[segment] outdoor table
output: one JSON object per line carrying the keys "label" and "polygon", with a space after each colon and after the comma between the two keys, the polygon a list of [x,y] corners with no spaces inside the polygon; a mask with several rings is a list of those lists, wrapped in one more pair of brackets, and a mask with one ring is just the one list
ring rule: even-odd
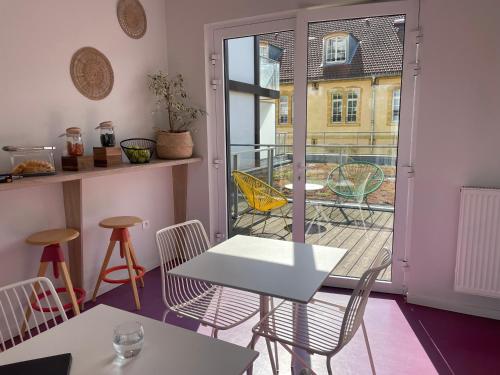
{"label": "outdoor table", "polygon": [[348,250],[344,249],[264,238],[237,235],[167,272],[173,275],[204,281],[219,285],[256,293],[260,295],[260,315],[262,319],[269,311],[269,297],[275,297],[301,303],[308,303]]}
{"label": "outdoor table", "polygon": [[[318,217],[320,217],[326,222],[332,221],[323,213],[320,207],[321,203],[317,201],[311,201],[310,204],[314,209],[316,214],[313,219],[308,221],[307,225],[306,234],[310,234],[309,233],[312,227],[317,220]],[[311,192],[322,190],[325,186],[325,185],[313,183],[305,183],[305,189],[306,193]],[[292,183],[284,185],[284,189],[293,190],[293,184]],[[318,229],[317,231],[319,234],[321,227],[317,224],[316,224]]]}
{"label": "outdoor table", "polygon": [[[191,375],[195,374],[226,375],[242,374],[258,356],[257,352],[152,319],[104,305],[99,305],[0,354],[0,365],[66,353],[72,353],[71,375],[86,374],[162,374]],[[116,357],[112,343],[114,327],[126,321],[138,321],[144,326],[144,344],[141,352],[135,357],[125,360],[120,360]]]}

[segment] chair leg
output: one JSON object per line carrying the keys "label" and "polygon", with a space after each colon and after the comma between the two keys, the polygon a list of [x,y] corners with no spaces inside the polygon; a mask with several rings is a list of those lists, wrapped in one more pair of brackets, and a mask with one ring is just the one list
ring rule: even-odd
{"label": "chair leg", "polygon": [[284,230],[285,229],[289,234],[290,232],[290,230],[288,230],[288,224],[286,220],[286,216],[283,211],[282,207],[280,207],[280,212],[282,217],[285,224]]}
{"label": "chair leg", "polygon": [[123,247],[123,251],[125,255],[127,264],[130,281],[131,287],[133,292],[135,303],[137,310],[140,310],[141,308],[135,277],[135,273],[133,267],[130,251],[126,243],[122,242],[119,245]]}
{"label": "chair leg", "polygon": [[219,330],[215,328],[212,329],[212,335],[210,335],[214,338],[218,338],[218,332]]}
{"label": "chair leg", "polygon": [[253,235],[254,220],[255,218],[255,210],[252,210],[252,217],[250,229],[250,235]]}
{"label": "chair leg", "polygon": [[326,362],[328,375],[332,375],[333,374],[331,366],[331,357],[327,357]]}
{"label": "chair leg", "polygon": [[[128,248],[129,248],[131,256],[133,263],[134,266],[136,266],[139,264],[137,260],[137,255],[136,257],[135,249],[133,246],[131,241],[129,240],[127,243]],[[144,287],[144,277],[140,277],[139,280],[141,287]],[[140,271],[135,269],[136,275],[140,275]]]}
{"label": "chair leg", "polygon": [[[25,313],[25,321],[20,332],[21,335],[25,335],[24,334],[29,327],[27,326],[27,322],[29,325],[29,320],[31,315],[31,311],[30,307],[27,307]],[[41,262],[39,266],[39,270],[37,276],[40,277],[44,276],[46,273],[47,267],[48,269],[49,262]],[[39,283],[36,283],[34,287],[34,292],[32,292],[30,299],[30,306],[36,299],[36,294],[38,294],[39,288]]]}
{"label": "chair leg", "polygon": [[272,352],[271,343],[269,339],[267,337],[266,339],[266,343],[271,364],[272,370],[273,375],[277,375],[278,374],[275,363],[274,358],[274,356]]}
{"label": "chair leg", "polygon": [[262,234],[266,233],[265,232],[266,225],[268,220],[269,220],[271,212],[272,211],[270,211],[266,213],[266,216],[264,222],[263,229],[261,233]]}
{"label": "chair leg", "polygon": [[[276,368],[277,372],[279,372],[279,367],[278,348],[278,342],[276,341],[274,341],[275,358]],[[270,299],[270,306],[271,310],[274,310],[274,299],[272,296]],[[275,318],[273,313],[272,317],[273,315],[272,322],[274,328],[275,326]]]}
{"label": "chair leg", "polygon": [[72,306],[73,311],[75,315],[75,316],[80,314],[80,311],[76,296],[73,287],[71,279],[65,262],[58,262],[57,266],[60,269],[67,292],[69,294]]}
{"label": "chair leg", "polygon": [[375,375],[376,373],[375,367],[371,350],[369,343],[368,337],[365,324],[364,323],[364,318],[361,323],[362,328],[366,346],[369,358],[372,374]]}
{"label": "chair leg", "polygon": [[[247,347],[252,350],[254,350],[257,339],[258,338],[256,334],[254,334],[253,333],[252,338],[248,346]],[[253,361],[248,368],[247,371],[247,375],[253,375]]]}
{"label": "chair leg", "polygon": [[100,285],[104,276],[104,273],[107,268],[109,261],[115,246],[116,242],[117,241],[110,241],[105,257],[103,261],[99,275],[94,291],[92,299],[94,303],[95,302]]}

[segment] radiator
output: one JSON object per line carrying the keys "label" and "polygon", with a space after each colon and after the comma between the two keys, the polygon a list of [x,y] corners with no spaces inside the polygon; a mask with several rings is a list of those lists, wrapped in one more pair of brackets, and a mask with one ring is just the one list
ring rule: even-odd
{"label": "radiator", "polygon": [[454,287],[455,291],[491,297],[500,297],[500,189],[475,188],[463,187],[461,191],[461,196],[457,248],[457,254]]}

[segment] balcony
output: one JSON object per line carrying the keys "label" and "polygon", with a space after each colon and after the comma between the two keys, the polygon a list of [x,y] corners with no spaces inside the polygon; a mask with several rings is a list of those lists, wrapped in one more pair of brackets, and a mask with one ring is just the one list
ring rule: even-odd
{"label": "balcony", "polygon": [[[305,242],[313,244],[344,248],[348,249],[348,253],[332,273],[337,276],[350,277],[359,277],[371,264],[379,250],[384,247],[392,249],[395,187],[396,136],[392,133],[376,134],[363,134],[358,132],[349,139],[349,143],[341,144],[336,140],[336,145],[326,144],[339,134],[326,133],[311,136],[322,141],[313,145],[308,138],[306,162],[306,183],[316,185],[314,190],[306,192],[306,205]],[[292,240],[291,231],[293,200],[292,179],[293,173],[291,144],[286,144],[287,136],[280,136],[279,143],[265,145],[243,144],[231,145],[231,169],[248,173],[272,186],[286,196],[288,202],[282,211],[274,210],[269,215],[251,210],[240,191],[232,184],[230,191],[231,218],[230,223],[231,235],[241,234],[288,240]],[[367,196],[366,202],[351,202],[340,199],[327,185],[328,175],[340,164],[353,161],[374,163],[379,166],[384,175],[383,182],[377,190]],[[390,267],[379,278],[390,282],[392,276]],[[370,144],[370,137],[377,140],[377,144]],[[340,137],[350,137],[347,133]]]}

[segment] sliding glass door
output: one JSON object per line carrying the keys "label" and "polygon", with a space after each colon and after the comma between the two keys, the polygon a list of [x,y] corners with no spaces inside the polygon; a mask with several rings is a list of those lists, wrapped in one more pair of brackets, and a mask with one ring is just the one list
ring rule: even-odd
{"label": "sliding glass door", "polygon": [[410,66],[417,61],[416,48],[409,31],[417,29],[415,1],[397,1],[389,3],[326,8],[301,11],[289,18],[222,27],[214,32],[214,71],[223,89],[216,88],[217,128],[217,177],[219,238],[240,234],[310,243],[316,245],[345,248],[348,252],[327,283],[331,285],[352,287],[380,250],[385,247],[393,252],[393,266],[383,274],[377,286],[379,290],[402,292],[404,283],[403,270],[407,255],[409,204],[411,200],[412,128],[413,98],[416,76]]}

